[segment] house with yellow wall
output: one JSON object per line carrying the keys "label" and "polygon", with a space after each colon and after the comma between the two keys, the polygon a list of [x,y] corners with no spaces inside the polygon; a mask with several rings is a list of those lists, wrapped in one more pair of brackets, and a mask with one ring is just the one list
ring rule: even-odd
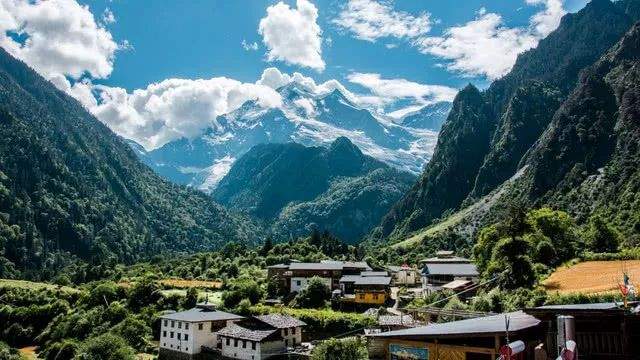
{"label": "house with yellow wall", "polygon": [[364,272],[360,275],[351,275],[343,276],[340,280],[340,286],[345,300],[354,302],[357,304],[382,305],[386,303],[390,296],[390,289],[391,277],[380,274],[367,274]]}

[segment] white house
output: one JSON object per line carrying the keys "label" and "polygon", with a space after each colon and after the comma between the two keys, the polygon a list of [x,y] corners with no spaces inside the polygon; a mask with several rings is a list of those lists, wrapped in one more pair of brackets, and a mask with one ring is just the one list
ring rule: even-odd
{"label": "white house", "polygon": [[195,308],[185,311],[166,314],[160,317],[161,321],[159,348],[159,359],[181,359],[190,358],[201,352],[203,346],[214,347],[218,341],[217,332],[221,329],[226,327],[243,318],[242,316],[215,310],[212,306],[204,304],[198,304]]}
{"label": "white house", "polygon": [[386,266],[393,278],[393,284],[403,286],[414,286],[420,283],[420,276],[419,271],[415,268],[413,268],[406,264],[401,265],[403,266]]}
{"label": "white house", "polygon": [[304,322],[286,315],[276,314],[258,316],[237,323],[233,323],[219,331],[218,349],[223,357],[235,359],[250,360],[254,360],[265,359],[286,353],[288,348],[298,346],[302,341],[302,327],[306,325]]}
{"label": "white house", "polygon": [[469,259],[456,256],[451,251],[439,251],[435,257],[423,260],[422,279],[423,289],[428,292],[430,289],[437,288],[457,280],[462,280],[477,283],[479,279],[479,274],[475,264]]}

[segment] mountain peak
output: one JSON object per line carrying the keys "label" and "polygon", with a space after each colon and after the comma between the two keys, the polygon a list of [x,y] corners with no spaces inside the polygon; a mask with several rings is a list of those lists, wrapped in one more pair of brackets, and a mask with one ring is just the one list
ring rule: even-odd
{"label": "mountain peak", "polygon": [[340,151],[342,152],[346,151],[359,153],[360,155],[362,154],[360,150],[356,145],[352,143],[350,139],[344,136],[340,136],[334,140],[331,144],[329,148],[331,152],[336,152]]}

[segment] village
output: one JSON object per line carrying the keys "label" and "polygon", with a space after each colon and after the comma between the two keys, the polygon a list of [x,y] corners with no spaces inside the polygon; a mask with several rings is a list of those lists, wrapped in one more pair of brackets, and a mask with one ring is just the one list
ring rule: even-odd
{"label": "village", "polygon": [[[297,262],[267,266],[268,277],[276,280],[286,292],[281,298],[263,300],[276,308],[315,281],[319,281],[330,290],[332,306],[344,312],[363,313],[375,319],[373,325],[337,336],[363,339],[366,344],[369,359],[431,359],[454,360],[533,359],[537,360],[558,359],[634,359],[640,336],[640,304],[632,301],[538,306],[504,313],[478,312],[443,308],[435,303],[420,307],[404,306],[413,299],[426,297],[441,292],[452,295],[438,301],[442,302],[453,296],[469,301],[483,285],[475,265],[470,259],[457,256],[451,251],[438,251],[435,256],[423,260],[419,266],[404,264],[387,266],[382,269],[373,269],[365,262],[358,262],[325,260],[311,263]],[[309,358],[312,349],[324,339],[306,332],[307,324],[293,316],[281,313],[243,316],[219,310],[216,306],[205,301],[186,311],[168,312],[161,316],[159,350],[159,359],[274,359]]]}

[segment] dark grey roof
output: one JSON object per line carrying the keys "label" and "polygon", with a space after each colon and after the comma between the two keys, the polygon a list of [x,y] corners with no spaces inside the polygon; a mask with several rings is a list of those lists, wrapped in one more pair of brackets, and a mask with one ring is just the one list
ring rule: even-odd
{"label": "dark grey roof", "polygon": [[346,268],[351,268],[365,270],[371,270],[371,269],[366,262],[357,262],[326,260],[324,260],[318,263],[311,263],[293,262],[287,267],[291,270],[343,270]]}
{"label": "dark grey roof", "polygon": [[349,282],[356,283],[354,282],[362,276],[358,275],[343,275],[339,280],[339,282],[343,283],[347,283]]}
{"label": "dark grey roof", "polygon": [[339,282],[344,283],[354,283],[354,285],[389,285],[391,281],[391,277],[385,276],[372,276],[350,275],[345,275],[340,278]]}
{"label": "dark grey roof", "polygon": [[255,316],[255,318],[275,328],[279,329],[297,327],[305,326],[307,324],[291,316],[282,314],[269,314],[265,315]]}
{"label": "dark grey roof", "polygon": [[160,318],[164,319],[182,321],[190,322],[213,321],[232,320],[236,320],[243,319],[244,317],[234,314],[221,311],[208,311],[204,309],[198,308],[194,308],[185,311],[170,313],[160,316]]}
{"label": "dark grey roof", "polygon": [[343,270],[343,263],[292,263],[288,266],[290,270]]}
{"label": "dark grey roof", "polygon": [[387,276],[389,275],[387,271],[364,271],[359,275],[364,276]]}
{"label": "dark grey roof", "polygon": [[218,336],[224,336],[234,338],[256,341],[260,341],[268,337],[279,330],[275,329],[262,329],[258,330],[254,329],[249,329],[235,324],[231,324],[218,331]]}
{"label": "dark grey roof", "polygon": [[509,313],[445,323],[430,324],[426,326],[371,335],[376,337],[417,338],[430,338],[474,336],[491,336],[505,333],[505,315],[509,316],[510,322],[509,331],[518,331],[530,328],[538,325],[541,321],[536,318],[521,311]]}
{"label": "dark grey roof", "polygon": [[421,261],[426,264],[437,263],[471,263],[471,259],[455,256],[451,257],[435,257],[424,259]]}
{"label": "dark grey roof", "polygon": [[391,281],[391,277],[370,276],[362,277],[362,276],[355,280],[354,284],[357,285],[389,285]]}
{"label": "dark grey roof", "polygon": [[429,275],[443,275],[466,276],[478,276],[477,266],[473,264],[451,263],[438,263],[436,264],[427,264],[423,269],[422,274]]}

